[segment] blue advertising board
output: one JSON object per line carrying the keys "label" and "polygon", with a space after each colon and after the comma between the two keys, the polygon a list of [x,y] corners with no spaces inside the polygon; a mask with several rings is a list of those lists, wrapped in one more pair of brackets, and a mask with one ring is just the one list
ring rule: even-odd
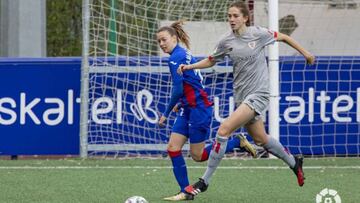
{"label": "blue advertising board", "polygon": [[[80,76],[81,58],[46,58],[44,59],[0,59],[0,155],[34,154],[45,155],[50,154],[54,155],[79,154]],[[280,65],[280,121],[280,141],[295,154],[301,153],[312,155],[360,155],[360,137],[359,133],[360,113],[360,57],[320,57],[314,67],[305,67],[303,59],[295,57],[282,57]],[[98,67],[90,72],[89,109],[89,144],[137,144],[146,145],[166,143],[173,117],[166,129],[157,128],[158,112],[163,112],[168,100],[171,86],[170,77],[166,72],[166,58],[162,59],[153,57],[148,63],[141,63],[144,70],[130,71],[134,64],[124,59],[118,61],[119,68],[108,70],[104,67]],[[215,131],[221,120],[228,115],[234,105],[231,97],[232,87],[232,73],[225,71],[217,73],[211,71],[203,73],[205,86],[209,88],[209,95],[215,99],[214,116],[212,127]],[[228,67],[228,64],[220,64],[219,69]],[[165,69],[159,71],[158,67],[165,67]]]}
{"label": "blue advertising board", "polygon": [[317,58],[316,65],[308,67],[304,65],[302,60],[298,58],[283,58],[280,68],[281,79],[280,86],[281,99],[280,102],[280,141],[289,148],[291,152],[296,154],[327,155],[360,155],[360,57],[331,56],[333,57],[321,57]]}
{"label": "blue advertising board", "polygon": [[0,155],[19,155],[50,154],[54,155],[73,154],[79,154],[79,105],[76,101],[80,94],[80,58],[71,58],[19,59],[15,58],[13,59],[0,59],[0,151]]}

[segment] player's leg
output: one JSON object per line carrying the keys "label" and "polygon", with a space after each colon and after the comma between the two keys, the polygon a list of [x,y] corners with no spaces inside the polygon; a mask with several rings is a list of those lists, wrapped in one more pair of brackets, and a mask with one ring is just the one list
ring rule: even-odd
{"label": "player's leg", "polygon": [[250,120],[255,116],[255,111],[250,108],[246,104],[241,104],[220,126],[216,136],[216,140],[214,145],[210,153],[207,168],[203,176],[198,182],[193,185],[186,187],[186,191],[195,195],[206,190],[207,186],[209,183],[212,176],[224,155],[227,147],[228,137],[237,129],[242,126]]}
{"label": "player's leg", "polygon": [[173,125],[172,129],[172,133],[170,137],[167,149],[170,158],[172,162],[173,170],[174,175],[180,188],[180,192],[175,195],[167,197],[163,199],[169,201],[174,201],[191,200],[195,198],[193,196],[185,192],[185,187],[189,184],[186,164],[183,156],[181,151],[184,145],[188,138],[188,117],[182,108],[178,113],[178,115]]}
{"label": "player's leg", "polygon": [[187,140],[187,137],[181,134],[176,133],[172,133],[170,137],[169,142],[167,148],[168,154],[172,162],[173,170],[174,175],[177,181],[181,191],[184,191],[184,189],[188,184],[188,180],[186,164],[183,156],[181,150],[183,146]]}
{"label": "player's leg", "polygon": [[[205,148],[205,140],[209,139],[210,132],[210,128],[212,111],[212,107],[204,108],[192,109],[192,113],[190,117],[189,135],[190,147],[190,151],[192,156],[195,161],[207,161],[213,144],[209,145]],[[185,190],[189,193],[195,195],[195,192],[200,191],[202,192],[207,190],[207,185],[205,184],[200,185],[198,183],[194,189],[190,184]]]}
{"label": "player's leg", "polygon": [[187,170],[185,161],[181,151],[183,146],[187,140],[188,138],[188,121],[187,116],[185,111],[184,113],[184,109],[180,109],[173,125],[172,130],[168,144],[167,149],[170,158],[172,162],[174,175],[180,187],[180,191],[184,191],[184,188],[188,182]]}
{"label": "player's leg", "polygon": [[228,139],[235,130],[242,126],[255,116],[255,112],[246,105],[242,104],[228,117],[223,122],[220,126],[217,132],[216,139],[214,146],[211,151],[209,158],[207,170],[202,178],[208,185],[212,176],[212,175],[216,169],[224,155],[225,151],[226,151]]}
{"label": "player's leg", "polygon": [[255,120],[255,119],[245,125],[246,128],[249,134],[253,139],[256,144],[261,146],[263,147],[269,152],[277,157],[281,159],[293,170],[296,175],[298,179],[298,183],[301,187],[304,183],[304,176],[302,168],[302,157],[295,157],[290,154],[283,146],[280,142],[272,137],[267,135],[262,119]]}
{"label": "player's leg", "polygon": [[[233,139],[228,141],[225,153],[233,151],[234,147],[240,147],[242,148],[253,155],[253,157],[256,157],[256,150],[253,145],[250,144],[244,135],[240,134],[241,135],[236,135]],[[208,154],[210,154],[210,151],[214,145],[212,144],[204,148],[204,142],[201,143],[191,144],[190,145],[190,149],[192,158],[196,161],[200,162],[205,161],[208,159]],[[186,188],[187,192],[193,194],[206,191],[208,186],[202,178],[199,178],[199,181],[192,185]]]}
{"label": "player's leg", "polygon": [[[194,161],[201,162],[208,160],[210,152],[214,145],[214,143],[210,144],[205,147],[205,141],[208,140],[210,132],[210,126],[212,117],[212,107],[205,108],[195,108],[191,110],[190,115],[189,137],[190,141],[190,152],[192,157]],[[226,148],[224,153],[233,152],[234,148],[240,148],[241,150],[249,152],[254,158],[256,155],[256,151],[254,147],[250,144],[244,135],[237,135],[228,140]]]}
{"label": "player's leg", "polygon": [[187,140],[187,137],[181,134],[176,133],[172,133],[170,137],[170,138],[167,149],[169,155],[172,162],[173,169],[173,173],[175,177],[180,188],[180,192],[175,195],[163,198],[165,199],[163,200],[171,201],[175,201],[190,200],[194,199],[192,195],[186,193],[185,191],[185,187],[189,184],[186,164],[183,156],[181,152],[181,150],[183,146]]}
{"label": "player's leg", "polygon": [[190,122],[189,129],[190,154],[193,160],[198,162],[202,162],[207,160],[211,149],[211,143],[209,146],[205,147],[205,141],[208,140],[210,134],[210,130],[211,118],[212,109],[213,108],[210,107],[206,108],[195,108],[191,110],[191,114],[189,124]]}
{"label": "player's leg", "polygon": [[[245,151],[249,153],[255,158],[257,156],[255,147],[251,144],[243,134],[239,134],[234,136],[230,140],[229,138],[225,152],[225,154],[228,153],[233,152],[235,148],[240,148],[240,150]],[[207,161],[209,156],[210,152],[214,145],[214,143],[206,145],[205,147],[205,142],[200,142],[202,143],[191,143],[190,146],[190,153],[193,160],[197,162],[202,162]]]}
{"label": "player's leg", "polygon": [[210,127],[212,116],[212,112],[213,108],[211,106],[209,107],[203,107],[191,108],[189,114],[189,135],[190,149],[190,153],[194,161],[200,162],[205,161],[208,159],[209,154],[211,147],[212,146],[209,146],[205,147],[205,141],[208,140],[210,133]]}

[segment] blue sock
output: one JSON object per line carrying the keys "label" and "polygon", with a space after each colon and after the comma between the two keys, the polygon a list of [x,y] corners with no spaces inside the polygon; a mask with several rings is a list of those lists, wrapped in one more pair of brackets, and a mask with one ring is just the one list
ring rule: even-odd
{"label": "blue sock", "polygon": [[227,142],[227,146],[225,152],[225,153],[232,152],[234,148],[239,147],[240,147],[240,140],[236,135],[235,137]]}
{"label": "blue sock", "polygon": [[185,161],[181,152],[182,151],[168,151],[168,153],[171,159],[173,167],[173,172],[175,177],[177,181],[179,186],[180,186],[181,192],[183,192],[185,191],[185,187],[189,185],[189,182],[187,173],[187,169]]}

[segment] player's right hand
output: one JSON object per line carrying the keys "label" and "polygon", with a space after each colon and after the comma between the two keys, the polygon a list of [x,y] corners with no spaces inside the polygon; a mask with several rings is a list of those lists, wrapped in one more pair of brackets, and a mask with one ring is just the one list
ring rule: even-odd
{"label": "player's right hand", "polygon": [[177,72],[179,75],[182,75],[185,70],[187,70],[191,69],[191,66],[190,65],[182,64],[178,67]]}
{"label": "player's right hand", "polygon": [[165,124],[167,118],[165,116],[161,116],[158,122],[158,125],[161,127],[165,127],[166,126],[166,122]]}

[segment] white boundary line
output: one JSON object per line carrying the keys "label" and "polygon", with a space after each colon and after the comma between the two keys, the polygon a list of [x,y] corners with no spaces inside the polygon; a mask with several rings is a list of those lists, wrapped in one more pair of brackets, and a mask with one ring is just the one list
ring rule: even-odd
{"label": "white boundary line", "polygon": [[[169,73],[169,70],[168,65],[158,66],[144,65],[146,66],[122,66],[110,65],[108,66],[90,66],[89,68],[89,72],[92,73],[152,73],[156,72],[165,73]],[[226,65],[222,66],[216,65],[211,68],[205,69],[200,70],[205,73],[206,72],[227,73],[232,73],[234,67]]]}
{"label": "white boundary line", "polygon": [[[170,169],[173,167],[169,166],[0,166],[0,170],[50,170],[57,169],[55,170],[80,169]],[[219,169],[231,169],[235,170],[246,169],[268,169],[272,170],[281,169],[289,169],[289,167],[283,166],[228,166],[220,166]],[[360,169],[360,166],[310,166],[306,167],[302,167],[305,169],[316,169],[314,170],[321,169]],[[206,167],[204,166],[189,166],[186,168],[193,169],[206,169]]]}

